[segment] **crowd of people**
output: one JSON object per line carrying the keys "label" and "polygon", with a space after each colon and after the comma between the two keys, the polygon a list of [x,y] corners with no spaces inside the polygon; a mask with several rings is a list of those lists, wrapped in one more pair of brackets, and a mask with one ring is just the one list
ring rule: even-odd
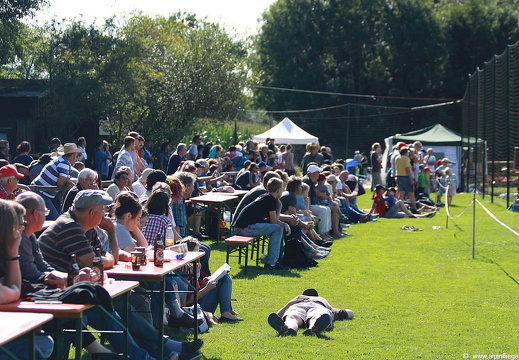
{"label": "crowd of people", "polygon": [[[92,267],[96,249],[100,248],[105,267],[109,268],[119,261],[129,261],[136,246],[154,246],[159,235],[171,229],[175,242],[185,242],[190,249],[204,252],[200,269],[184,268],[178,273],[167,276],[165,304],[145,294],[147,290],[157,290],[154,282],[141,282],[141,291],[131,296],[130,359],[156,358],[156,327],[166,308],[169,327],[195,327],[201,322],[187,310],[194,300],[183,291],[176,295],[172,290],[187,290],[185,284],[178,276],[200,271],[199,304],[210,317],[212,323],[242,321],[232,306],[232,279],[228,275],[217,281],[212,281],[210,266],[211,247],[203,241],[208,237],[200,232],[205,209],[186,201],[191,197],[215,191],[233,192],[237,189],[248,190],[234,211],[232,225],[233,233],[246,236],[267,236],[269,240],[264,266],[267,271],[287,270],[293,267],[310,267],[330,254],[334,240],[347,236],[346,228],[354,224],[386,218],[435,216],[443,192],[447,188],[449,204],[456,191],[456,178],[449,166],[451,162],[446,158],[437,161],[432,148],[423,153],[421,143],[395,145],[389,163],[390,170],[383,185],[381,145],[374,142],[368,161],[359,151],[357,165],[347,168],[348,161],[334,158],[330,148],[309,143],[300,164],[302,176],[298,176],[291,144],[279,146],[270,138],[262,145],[254,141],[240,142],[225,150],[218,144],[204,143],[198,134],[189,145],[178,143],[171,154],[170,143],[163,143],[158,154],[154,155],[145,139],[137,132],[129,132],[119,150],[111,154],[107,141],[99,140],[92,154],[87,154],[85,138],[63,144],[56,138],[51,140],[48,153],[33,158],[30,142],[22,141],[16,148],[18,155],[10,160],[8,141],[0,141],[0,201],[2,236],[0,240],[0,303],[9,302],[23,296],[21,282],[62,288],[66,286],[67,268],[74,254],[81,269]],[[269,317],[269,324],[281,334],[293,334],[306,323],[311,335],[332,327],[333,318],[353,318],[352,311],[334,312],[327,302],[319,314],[325,317],[309,321],[296,311],[287,311],[289,306],[309,301],[314,306],[316,301],[306,293],[290,303],[279,312]],[[200,357],[201,340],[183,343],[165,338],[164,343],[168,359],[195,359]],[[107,337],[116,353],[109,350],[90,335],[84,334],[84,348],[98,359],[120,358],[122,339],[117,335]],[[358,198],[366,192],[357,175],[362,175],[362,166],[371,165],[373,207],[365,210],[358,208]],[[118,325],[91,315],[84,322],[100,330],[116,330]],[[44,336],[37,343],[41,358],[48,358],[52,340]],[[439,191],[436,203],[426,202],[433,191]],[[42,229],[44,219],[53,220],[47,229]],[[112,181],[104,192],[102,181]],[[220,317],[213,316],[219,306]]]}

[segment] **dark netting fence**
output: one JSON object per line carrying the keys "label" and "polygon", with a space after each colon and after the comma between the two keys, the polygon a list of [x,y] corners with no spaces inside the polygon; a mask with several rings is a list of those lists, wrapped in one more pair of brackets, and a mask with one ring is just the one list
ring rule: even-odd
{"label": "dark netting fence", "polygon": [[[467,140],[471,139],[475,142],[465,151],[464,186],[469,188],[474,187],[482,192],[491,195],[492,202],[497,193],[502,193],[507,199],[507,206],[510,206],[510,197],[517,196],[519,181],[519,42],[508,47],[504,53],[495,56],[480,69],[470,76],[462,104],[462,134]],[[476,143],[477,138],[485,140],[487,146]]]}

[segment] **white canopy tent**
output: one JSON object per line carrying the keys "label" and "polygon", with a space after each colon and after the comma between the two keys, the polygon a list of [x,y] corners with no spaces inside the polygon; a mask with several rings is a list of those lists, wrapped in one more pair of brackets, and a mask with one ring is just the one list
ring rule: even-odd
{"label": "white canopy tent", "polygon": [[295,124],[288,118],[286,117],[276,125],[270,129],[263,133],[252,137],[253,140],[260,142],[266,142],[266,138],[273,138],[277,144],[300,144],[305,145],[308,143],[314,143],[319,144],[319,139],[305,131]]}

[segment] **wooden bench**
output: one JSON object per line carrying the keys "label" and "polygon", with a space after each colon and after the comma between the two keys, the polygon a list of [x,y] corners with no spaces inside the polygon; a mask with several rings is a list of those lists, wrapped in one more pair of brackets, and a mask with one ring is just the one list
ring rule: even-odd
{"label": "wooden bench", "polygon": [[[251,254],[251,261],[254,256],[254,250],[256,250],[256,266],[260,265],[259,264],[259,249],[260,245],[257,241],[258,237],[242,236],[235,235],[225,239],[226,247],[226,262],[229,263],[229,259],[231,256],[238,257],[238,263],[241,264],[241,259],[243,254],[245,261],[245,268],[244,273],[247,274],[248,264],[248,259],[249,245],[252,249]],[[237,252],[237,255],[230,255]]]}

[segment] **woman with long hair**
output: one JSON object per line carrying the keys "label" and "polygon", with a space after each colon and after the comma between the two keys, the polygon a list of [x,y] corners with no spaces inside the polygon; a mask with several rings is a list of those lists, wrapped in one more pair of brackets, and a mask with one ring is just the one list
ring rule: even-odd
{"label": "woman with long hair", "polygon": [[[13,201],[0,200],[0,304],[4,304],[16,301],[20,298],[22,280],[19,261],[19,248],[21,240],[21,236],[26,223],[24,218],[25,210],[23,206]],[[50,337],[38,334],[35,338],[35,353],[37,359],[47,359],[52,354],[53,348],[53,342]],[[29,346],[29,339],[23,337],[2,346],[13,353],[21,355],[26,352]]]}
{"label": "woman with long hair", "polygon": [[[114,212],[116,219],[115,227],[119,246],[122,250],[130,252],[134,250],[136,246],[148,247],[148,242],[143,233],[139,228],[140,219],[142,215],[142,208],[136,195],[128,192],[129,193],[121,193],[116,199]],[[172,292],[174,289],[174,282],[170,277],[166,277],[166,289],[167,291],[165,296],[166,304],[170,312],[170,318],[169,323],[173,323],[185,326],[189,326],[194,324],[194,318],[183,311],[176,297]],[[151,310],[154,325],[159,323],[159,317],[163,315],[164,310],[162,300],[157,298],[157,296],[152,296],[151,301]],[[141,286],[146,289],[155,291],[159,289],[160,284],[157,282],[141,282]]]}

